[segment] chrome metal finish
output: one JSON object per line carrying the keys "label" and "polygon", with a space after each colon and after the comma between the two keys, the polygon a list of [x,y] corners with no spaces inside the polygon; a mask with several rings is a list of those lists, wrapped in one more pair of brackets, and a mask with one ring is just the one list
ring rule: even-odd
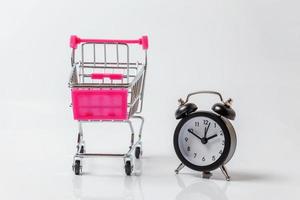
{"label": "chrome metal finish", "polygon": [[185,103],[185,101],[181,98],[179,99],[178,100],[179,105],[184,105]]}
{"label": "chrome metal finish", "polygon": [[131,138],[130,147],[128,148],[131,148],[134,144],[134,131],[133,126],[131,122],[131,121],[128,120],[127,122],[129,125],[131,132]]}
{"label": "chrome metal finish", "polygon": [[[130,66],[133,65],[138,65],[140,66],[145,65],[143,63],[139,62],[128,62],[130,63],[124,62],[119,62],[119,66],[120,65],[119,67],[126,66],[129,64]],[[113,66],[117,64],[117,62],[106,62],[107,67],[109,67],[110,64],[112,66],[110,67],[118,68],[117,66]],[[84,67],[94,67],[88,64],[94,64],[94,62],[85,61],[84,63]],[[100,66],[105,64],[105,62],[95,62],[95,64]]]}
{"label": "chrome metal finish", "polygon": [[227,171],[224,165],[223,164],[220,168],[227,181],[230,181],[230,176],[229,176]]}
{"label": "chrome metal finish", "polygon": [[142,131],[144,123],[144,118],[141,116],[132,116],[132,118],[135,118],[141,120],[140,128],[139,131],[139,135],[138,136],[140,140],[142,136]]}
{"label": "chrome metal finish", "polygon": [[114,154],[106,153],[108,154],[100,153],[78,153],[74,156],[82,158],[87,157],[96,157],[101,156],[106,157],[104,156],[111,157],[124,157],[125,154]]}
{"label": "chrome metal finish", "polygon": [[176,168],[175,173],[178,174],[180,170],[181,170],[186,166],[182,163]]}
{"label": "chrome metal finish", "polygon": [[[108,88],[112,89],[117,88],[122,88],[127,89],[128,93],[127,111],[128,115],[128,119],[124,120],[82,120],[78,121],[78,127],[77,150],[74,157],[73,166],[76,160],[81,160],[87,157],[109,156],[116,157],[123,157],[125,162],[129,160],[132,164],[134,159],[133,155],[136,147],[142,147],[142,132],[144,121],[144,117],[135,114],[142,112],[147,64],[147,53],[146,49],[142,59],[138,58],[136,62],[132,62],[130,56],[130,45],[122,43],[95,43],[87,42],[80,45],[81,51],[79,51],[79,60],[76,60],[76,54],[75,49],[72,50],[71,57],[71,64],[72,68],[68,84],[71,89],[75,88],[92,89],[96,88],[100,89],[104,88]],[[90,123],[98,123],[101,122],[128,123],[131,133],[129,150],[125,153],[121,154],[109,153],[86,153],[85,143],[83,137],[83,124]],[[104,79],[100,80],[93,80],[91,77],[91,73],[119,73],[123,74],[123,80],[108,80]],[[135,142],[135,129],[133,125],[133,121],[138,122],[138,136]],[[109,49],[107,48],[114,47],[115,56],[112,61]],[[96,51],[103,48],[102,55],[102,58]],[[126,58],[121,56],[125,54]]]}
{"label": "chrome metal finish", "polygon": [[147,67],[147,50],[145,50],[145,59],[144,72],[143,77],[142,81],[143,79],[142,83],[141,96],[140,108],[139,109],[136,113],[138,114],[142,112],[143,105],[144,91],[146,77]]}
{"label": "chrome metal finish", "polygon": [[118,44],[116,45],[116,49],[117,63],[117,67],[119,67],[119,53]]}
{"label": "chrome metal finish", "polygon": [[91,83],[82,83],[80,84],[71,84],[70,87],[73,88],[100,88],[98,87],[105,88],[127,88],[131,85],[124,83],[116,84],[112,84],[106,83],[108,84]]}
{"label": "chrome metal finish", "polygon": [[[81,56],[81,62],[84,62],[84,44],[82,44],[81,47],[81,53],[82,51]],[[79,68],[81,69],[81,73],[79,73],[79,75],[82,74],[84,74],[84,69],[86,68]],[[81,80],[81,82],[84,83],[84,78],[82,75]]]}
{"label": "chrome metal finish", "polygon": [[[127,49],[127,75],[129,75],[129,61],[130,63],[129,58],[129,47],[130,46],[126,45]],[[127,77],[127,83],[129,83],[129,77]]]}
{"label": "chrome metal finish", "polygon": [[186,100],[182,103],[186,103],[188,102],[190,97],[197,94],[214,94],[218,96],[219,96],[219,97],[221,101],[222,102],[224,103],[222,95],[218,92],[214,91],[196,91],[198,92],[189,93],[186,98]]}
{"label": "chrome metal finish", "polygon": [[78,125],[79,123],[79,132],[82,136],[83,133],[82,124],[79,120]]}
{"label": "chrome metal finish", "polygon": [[233,103],[233,99],[230,98],[224,102],[224,104],[230,107],[231,107],[232,103]]}
{"label": "chrome metal finish", "polygon": [[104,67],[107,67],[107,62],[106,57],[107,59],[106,50],[106,44],[103,44],[104,50]]}

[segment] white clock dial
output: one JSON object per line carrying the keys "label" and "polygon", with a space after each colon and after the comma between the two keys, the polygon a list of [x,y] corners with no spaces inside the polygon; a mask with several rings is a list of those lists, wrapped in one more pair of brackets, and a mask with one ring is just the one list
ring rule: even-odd
{"label": "white clock dial", "polygon": [[207,117],[201,116],[197,116],[199,117],[194,117],[185,122],[185,123],[181,128],[179,133],[178,144],[180,151],[185,159],[191,163],[198,166],[205,166],[210,165],[218,160],[222,154],[224,150],[225,144],[225,139],[224,134],[221,128],[218,123],[211,119]]}

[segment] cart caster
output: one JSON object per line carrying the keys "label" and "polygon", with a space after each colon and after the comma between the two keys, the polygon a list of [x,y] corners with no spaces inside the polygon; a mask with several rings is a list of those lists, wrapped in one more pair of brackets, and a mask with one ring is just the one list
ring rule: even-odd
{"label": "cart caster", "polygon": [[83,140],[82,142],[78,143],[76,147],[77,149],[77,153],[86,153],[85,143]]}
{"label": "cart caster", "polygon": [[140,159],[142,155],[142,151],[141,146],[137,146],[135,149],[135,157],[136,159]]}
{"label": "cart caster", "polygon": [[73,165],[73,170],[75,174],[76,175],[81,175],[82,171],[82,168],[80,160],[75,160],[74,164]]}
{"label": "cart caster", "polygon": [[83,154],[86,152],[85,149],[85,148],[86,147],[82,146],[81,145],[80,150],[79,152]]}
{"label": "cart caster", "polygon": [[125,163],[125,172],[127,176],[130,176],[132,174],[133,170],[133,164],[132,166],[131,161],[127,160]]}

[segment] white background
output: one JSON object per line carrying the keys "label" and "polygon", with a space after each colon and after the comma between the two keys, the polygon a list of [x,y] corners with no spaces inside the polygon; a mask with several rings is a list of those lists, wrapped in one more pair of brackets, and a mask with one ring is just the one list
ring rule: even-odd
{"label": "white background", "polygon": [[[120,1],[47,1],[30,0],[26,1],[2,1],[0,9],[0,25],[1,90],[0,106],[1,110],[0,143],[1,156],[0,161],[0,199],[156,199],[198,199],[202,197],[208,199],[266,199],[292,199],[299,198],[300,175],[299,171],[300,165],[299,157],[300,147],[299,125],[300,113],[299,103],[300,75],[300,22],[299,1],[285,0],[263,0],[241,1],[237,0],[183,1]],[[143,176],[125,178],[122,160],[114,159],[89,159],[84,165],[85,176],[75,178],[71,170],[72,157],[75,151],[77,124],[72,119],[72,113],[69,107],[70,95],[67,83],[70,70],[70,50],[68,43],[70,34],[76,34],[81,37],[135,39],[146,33],[149,37],[149,69],[146,84],[144,114],[146,121],[144,129],[144,159],[142,165]],[[232,183],[223,182],[223,177],[218,170],[210,181],[201,179],[199,173],[184,169],[181,175],[175,176],[173,171],[179,163],[173,150],[172,141],[173,131],[177,123],[174,117],[178,97],[185,97],[186,93],[206,89],[221,91],[224,96],[233,98],[237,117],[233,123],[238,135],[238,145],[235,155],[227,167],[232,177]],[[129,135],[125,126],[113,127],[99,124],[87,128],[85,136],[88,150],[119,151],[127,150]],[[217,99],[209,96],[193,99],[201,109],[209,109]]]}

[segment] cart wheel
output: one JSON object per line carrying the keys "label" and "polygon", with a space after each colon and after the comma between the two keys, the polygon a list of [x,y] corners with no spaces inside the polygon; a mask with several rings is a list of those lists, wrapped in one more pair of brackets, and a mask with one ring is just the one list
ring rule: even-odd
{"label": "cart wheel", "polygon": [[131,175],[133,170],[133,166],[132,166],[130,161],[126,161],[125,164],[125,171],[126,175],[130,176]]}
{"label": "cart wheel", "polygon": [[75,163],[73,167],[75,175],[80,175],[81,173],[81,171],[80,160],[75,160]]}
{"label": "cart wheel", "polygon": [[135,156],[137,159],[141,159],[140,158],[142,154],[141,149],[142,148],[138,146],[138,147],[135,148]]}

